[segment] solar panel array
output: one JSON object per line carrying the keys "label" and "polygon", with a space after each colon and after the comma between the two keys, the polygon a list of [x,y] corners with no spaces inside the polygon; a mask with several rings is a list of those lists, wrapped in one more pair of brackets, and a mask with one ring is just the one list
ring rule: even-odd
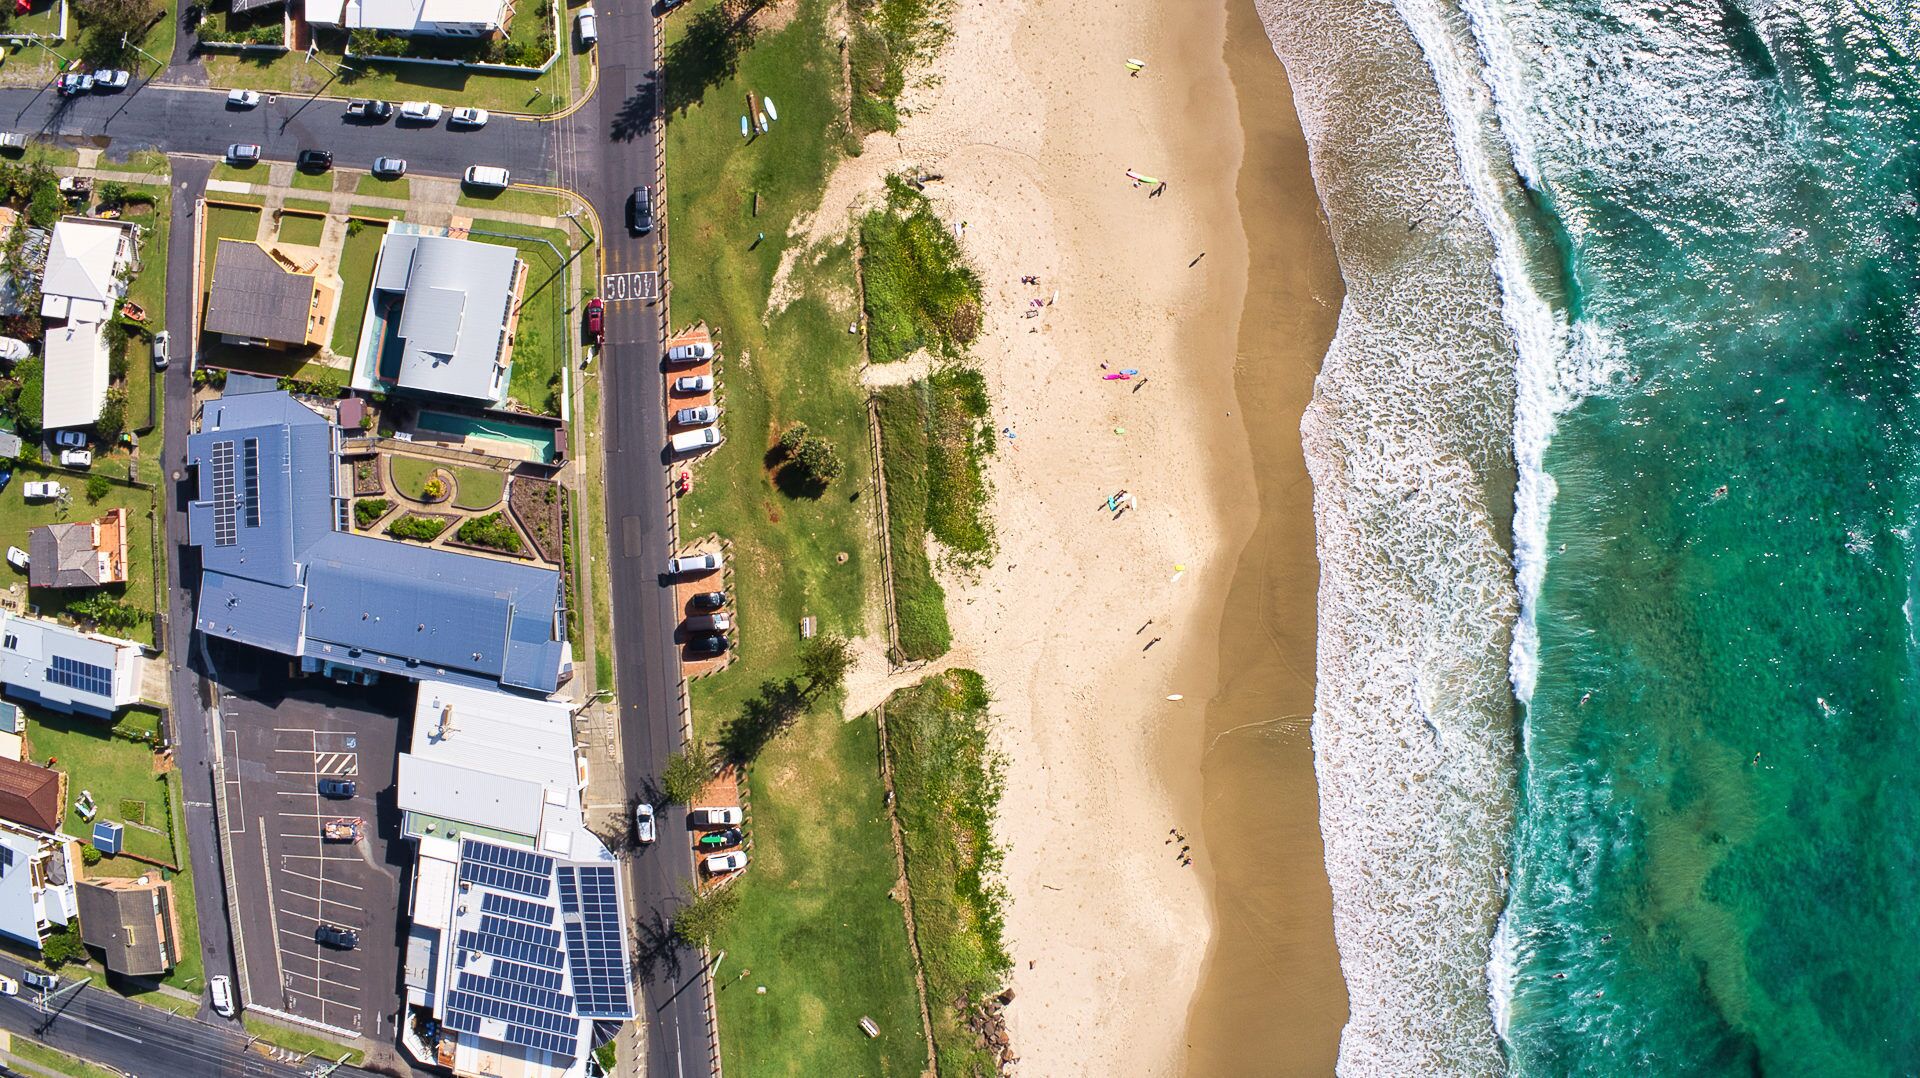
{"label": "solar panel array", "polygon": [[259,487],[259,442],[257,438],[248,438],[243,441],[241,484],[241,498],[244,514],[244,521],[247,526],[256,528],[260,526]]}
{"label": "solar panel array", "polygon": [[52,656],[50,664],[44,671],[44,676],[47,681],[98,696],[112,696],[112,672],[110,668],[82,662],[63,656]]}
{"label": "solar panel array", "polygon": [[551,879],[554,863],[552,858],[527,851],[463,838],[460,871],[461,880],[544,899],[551,893]]}
{"label": "solar panel array", "polygon": [[461,929],[457,937],[457,944],[461,949],[473,950],[487,955],[555,970],[563,968],[564,959],[558,948],[542,947],[532,943],[504,936]]}
{"label": "solar panel array", "polygon": [[614,870],[611,866],[562,866],[559,870],[561,908],[565,923],[568,957],[577,1012],[582,1016],[600,1018],[623,1018],[632,1016],[626,968],[620,910]]}
{"label": "solar panel array", "polygon": [[552,906],[533,902],[493,892],[483,894],[482,907],[483,912],[500,915],[539,925],[550,925],[554,919]]}
{"label": "solar panel array", "polygon": [[214,442],[211,450],[214,490],[214,521],[215,545],[222,547],[235,545],[237,541],[235,480],[234,475],[234,445],[231,440]]}
{"label": "solar panel array", "polygon": [[577,1052],[578,1021],[573,1017],[465,992],[457,991],[449,994],[448,1011],[443,1024],[449,1028],[479,1035],[483,1018],[494,1018],[507,1024],[502,1039],[510,1043],[571,1057]]}

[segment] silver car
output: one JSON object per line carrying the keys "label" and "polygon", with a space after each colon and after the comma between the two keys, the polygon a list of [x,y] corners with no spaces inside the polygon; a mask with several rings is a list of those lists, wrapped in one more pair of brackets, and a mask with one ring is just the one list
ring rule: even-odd
{"label": "silver car", "polygon": [[261,158],[262,149],[258,144],[242,143],[238,143],[229,145],[226,156],[229,162],[237,164],[250,164],[257,163]]}
{"label": "silver car", "polygon": [[656,828],[654,807],[647,803],[636,804],[634,812],[635,839],[638,843],[649,844],[656,842]]}
{"label": "silver car", "polygon": [[720,412],[719,406],[705,405],[679,409],[674,413],[673,420],[677,426],[706,426],[715,422]]}

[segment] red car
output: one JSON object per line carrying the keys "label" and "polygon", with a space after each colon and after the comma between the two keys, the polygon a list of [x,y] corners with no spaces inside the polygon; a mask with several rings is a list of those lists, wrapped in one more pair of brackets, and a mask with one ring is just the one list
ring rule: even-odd
{"label": "red car", "polygon": [[586,332],[596,345],[603,343],[604,333],[604,305],[602,300],[598,297],[589,299],[586,305]]}

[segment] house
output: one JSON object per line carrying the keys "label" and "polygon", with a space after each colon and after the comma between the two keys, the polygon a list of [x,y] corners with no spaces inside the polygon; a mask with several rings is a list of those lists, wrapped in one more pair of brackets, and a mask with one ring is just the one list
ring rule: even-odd
{"label": "house", "polygon": [[98,419],[109,384],[109,349],[103,333],[119,301],[126,294],[126,282],[137,263],[137,227],[125,223],[80,217],[65,217],[54,226],[42,280],[41,317],[61,324],[47,328],[44,351],[44,388],[41,425],[48,430],[87,426]]}
{"label": "house", "polygon": [[313,0],[307,5],[305,17],[309,25],[335,27],[348,31],[362,29],[414,36],[485,37],[504,31],[514,9],[509,0]]}
{"label": "house", "polygon": [[141,644],[85,631],[54,622],[0,610],[0,690],[12,697],[56,711],[110,718],[120,709],[139,701],[144,661]]}
{"label": "house", "polygon": [[339,464],[341,429],[282,390],[235,391],[253,387],[230,379],[226,395],[203,406],[201,431],[188,438],[187,463],[196,471],[197,493],[188,510],[188,542],[199,548],[202,572],[195,627],[208,636],[296,657],[305,671],[366,680],[384,673],[549,695],[572,667],[560,574],[550,569],[365,535],[351,531],[350,478]]}
{"label": "house", "polygon": [[37,948],[48,933],[62,929],[78,914],[75,886],[78,842],[60,831],[65,801],[64,777],[59,771],[0,756],[0,934]]}
{"label": "house", "polygon": [[[500,407],[506,400],[511,369],[511,333],[516,318],[513,306],[525,268],[513,248],[451,237],[390,230],[383,239],[373,282],[374,302],[383,298],[398,310],[399,359],[389,378],[397,390]],[[392,360],[382,355],[383,377]]]}
{"label": "house", "polygon": [[78,588],[125,582],[128,578],[128,526],[127,509],[115,508],[97,521],[61,523],[33,528],[29,533],[29,586],[45,588]]}
{"label": "house", "polygon": [[529,699],[452,683],[420,682],[409,750],[398,756],[396,798],[404,836],[416,844],[409,933],[403,969],[408,1005],[437,1019],[442,1031],[436,1049],[402,1039],[418,1059],[466,1075],[514,1074],[526,1078],[580,1078],[601,1023],[616,1024],[634,1015],[634,997],[628,971],[622,877],[615,857],[584,824],[584,771],[576,753],[567,702]]}
{"label": "house", "polygon": [[156,873],[133,879],[107,878],[79,882],[75,890],[81,924],[82,943],[100,954],[108,970],[125,976],[160,976],[172,969],[179,959],[179,930],[170,884],[160,879]]}
{"label": "house", "polygon": [[217,249],[203,328],[231,344],[277,348],[325,344],[331,337],[331,321],[337,294],[332,284],[320,282],[311,270],[301,270],[292,259],[249,240],[220,239]]}

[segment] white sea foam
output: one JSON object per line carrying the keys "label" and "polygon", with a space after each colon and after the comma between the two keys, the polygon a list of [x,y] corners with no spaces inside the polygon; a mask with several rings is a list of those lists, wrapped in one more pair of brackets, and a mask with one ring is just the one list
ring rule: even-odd
{"label": "white sea foam", "polygon": [[[1338,328],[1301,428],[1313,481],[1321,575],[1314,745],[1335,926],[1351,1003],[1338,1066],[1342,1075],[1497,1074],[1503,1068],[1487,995],[1487,954],[1501,906],[1512,812],[1514,715],[1508,656],[1518,609],[1512,565],[1493,506],[1505,506],[1515,398],[1514,339],[1491,268],[1500,257],[1465,178],[1456,137],[1417,44],[1390,8],[1363,0],[1296,4],[1261,1],[1261,16],[1290,76],[1348,289]],[[1468,167],[1497,171],[1495,147],[1483,146]]]}

